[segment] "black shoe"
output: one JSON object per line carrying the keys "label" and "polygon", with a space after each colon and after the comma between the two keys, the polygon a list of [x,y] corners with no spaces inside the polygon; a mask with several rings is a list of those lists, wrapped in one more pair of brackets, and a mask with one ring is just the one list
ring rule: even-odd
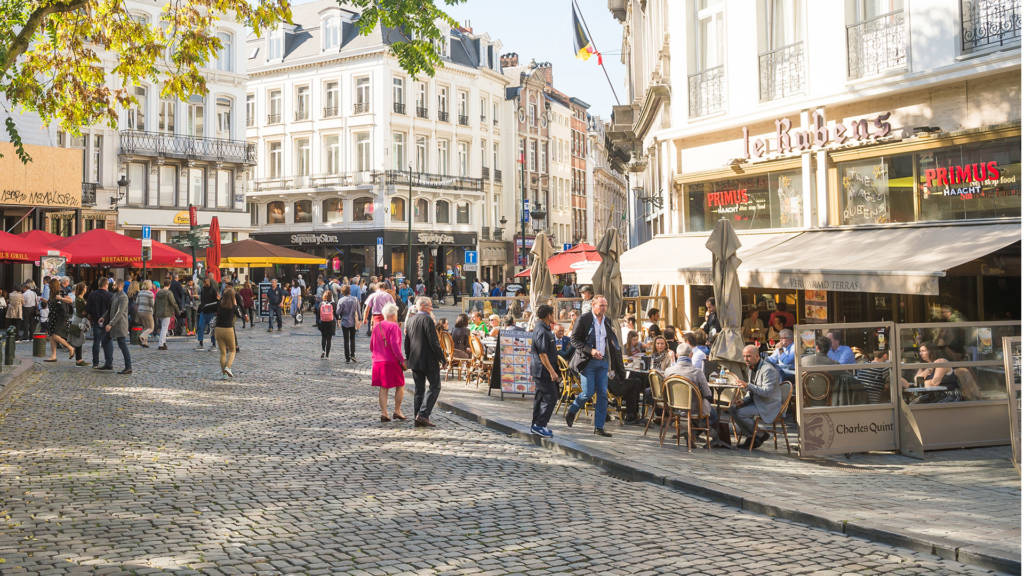
{"label": "black shoe", "polygon": [[102,366],[95,369],[105,371],[112,371],[114,367],[110,366]]}
{"label": "black shoe", "polygon": [[128,375],[132,374],[132,370],[130,369],[125,369],[123,370],[118,372],[118,374],[124,375]]}
{"label": "black shoe", "polygon": [[594,431],[594,435],[605,437],[611,437],[612,435],[604,430],[603,428],[595,428]]}
{"label": "black shoe", "polygon": [[322,352],[320,358],[323,359],[325,358],[325,354],[326,353]]}
{"label": "black shoe", "polygon": [[567,427],[571,428],[575,422],[576,413],[571,411],[567,411],[565,417]]}
{"label": "black shoe", "polygon": [[754,438],[753,449],[758,449],[769,437],[770,439],[770,434],[766,433],[759,433],[755,439]]}

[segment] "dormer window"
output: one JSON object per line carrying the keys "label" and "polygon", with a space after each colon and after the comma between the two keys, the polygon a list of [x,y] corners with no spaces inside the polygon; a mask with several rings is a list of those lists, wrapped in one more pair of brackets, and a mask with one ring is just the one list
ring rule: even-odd
{"label": "dormer window", "polygon": [[325,18],[322,23],[323,41],[323,50],[326,51],[339,49],[341,41],[341,20],[337,16]]}
{"label": "dormer window", "polygon": [[284,30],[276,30],[268,36],[268,61],[283,60],[284,40]]}

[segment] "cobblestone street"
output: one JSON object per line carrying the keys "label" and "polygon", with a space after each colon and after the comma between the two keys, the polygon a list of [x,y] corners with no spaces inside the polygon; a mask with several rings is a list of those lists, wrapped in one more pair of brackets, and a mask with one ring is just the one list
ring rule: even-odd
{"label": "cobblestone street", "polygon": [[[619,480],[600,468],[436,410],[437,429],[414,429],[411,422],[379,424],[375,390],[370,389],[367,338],[358,336],[360,363],[345,365],[339,335],[332,360],[319,360],[319,333],[309,324],[279,333],[239,329],[240,345],[233,381],[221,381],[216,352],[193,351],[194,339],[175,339],[165,352],[133,346],[134,375],[122,376],[76,367],[64,357],[57,365],[36,364],[0,415],[0,574],[556,574],[980,574],[986,571],[951,561],[752,514],[651,484]],[[412,385],[408,386],[404,408],[412,416]],[[734,489],[745,490],[745,478],[733,478]]]}

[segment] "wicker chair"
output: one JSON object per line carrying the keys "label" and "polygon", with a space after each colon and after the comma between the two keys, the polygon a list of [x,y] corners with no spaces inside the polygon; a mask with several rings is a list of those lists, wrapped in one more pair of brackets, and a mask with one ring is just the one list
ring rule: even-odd
{"label": "wicker chair", "polygon": [[[649,372],[649,381],[653,402],[644,430],[644,435],[646,436],[650,425],[660,407],[664,416],[667,410],[667,400],[664,389],[664,378],[662,374],[654,369]],[[661,425],[663,431],[667,423],[667,417],[663,417]]]}
{"label": "wicker chair", "polygon": [[801,384],[803,399],[806,405],[813,406],[832,405],[832,392],[834,380],[832,374],[824,372],[805,372],[801,378]]}
{"label": "wicker chair", "polygon": [[[777,433],[777,426],[781,425],[788,454],[792,453],[788,440],[788,434],[784,418],[785,415],[793,396],[791,383],[785,381],[780,385],[783,398],[781,409],[772,422],[772,429],[771,433],[774,439],[774,447],[778,450]],[[754,421],[752,438],[756,438],[758,431],[758,426],[762,421],[759,416],[755,416]],[[751,442],[748,450],[753,451],[753,442]]]}
{"label": "wicker chair", "polygon": [[440,344],[448,365],[446,373],[446,380],[451,378],[453,371],[457,379],[461,377],[463,373],[468,371],[472,361],[471,358],[461,358],[455,356],[454,340],[450,333],[439,331],[439,336]]}
{"label": "wicker chair", "polygon": [[492,365],[486,353],[486,349],[479,337],[475,334],[470,334],[470,340],[471,354],[472,356],[467,374],[466,381],[467,386],[474,379],[478,389],[481,382],[489,387]]}

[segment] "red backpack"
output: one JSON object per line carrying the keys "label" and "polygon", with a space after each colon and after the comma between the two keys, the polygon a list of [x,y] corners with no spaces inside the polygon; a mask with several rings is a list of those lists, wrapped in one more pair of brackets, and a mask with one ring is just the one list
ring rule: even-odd
{"label": "red backpack", "polygon": [[334,310],[333,306],[331,302],[324,302],[320,305],[319,314],[319,318],[321,322],[333,322],[335,318],[334,317]]}

